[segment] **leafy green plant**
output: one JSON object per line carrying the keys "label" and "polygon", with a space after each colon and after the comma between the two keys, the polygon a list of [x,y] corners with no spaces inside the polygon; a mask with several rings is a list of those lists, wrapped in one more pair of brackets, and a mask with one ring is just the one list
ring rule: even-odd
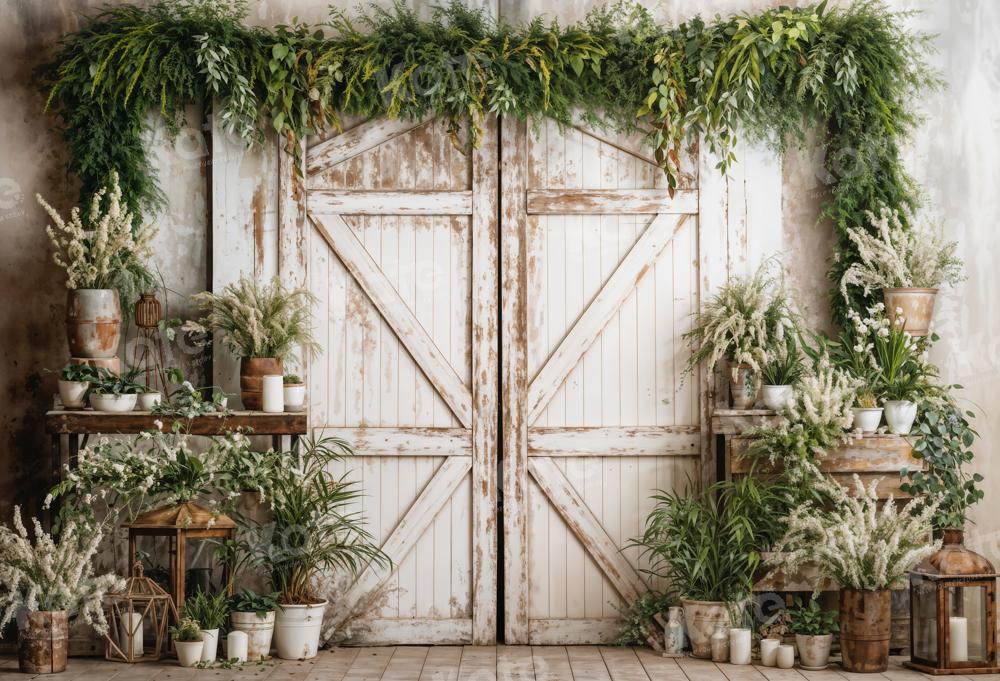
{"label": "leafy green plant", "polygon": [[765,385],[795,385],[803,375],[805,370],[802,357],[799,352],[794,334],[789,333],[783,348],[779,343],[780,350],[769,353],[767,361],[761,368],[761,377]]}
{"label": "leafy green plant", "polygon": [[206,399],[204,395],[205,390],[214,390],[214,387],[204,388],[197,388],[184,378],[183,372],[175,367],[167,368],[167,379],[179,387],[168,392],[166,399],[153,407],[152,414],[190,420],[199,416],[219,411],[224,397],[223,393],[213,392],[212,399]]}
{"label": "leafy green plant", "polygon": [[303,382],[300,376],[293,374],[285,374],[283,378],[283,383],[287,385],[299,385]]}
{"label": "leafy green plant", "polygon": [[231,612],[252,612],[261,617],[265,616],[268,613],[275,611],[278,603],[279,592],[275,592],[267,594],[259,594],[252,590],[244,588],[230,599],[229,607]]}
{"label": "leafy green plant", "polygon": [[789,628],[792,633],[810,636],[821,636],[837,632],[839,628],[838,615],[837,611],[824,610],[815,599],[810,599],[807,605],[803,605],[801,599],[795,598],[795,608],[789,609],[788,616]]}
{"label": "leafy green plant", "polygon": [[84,364],[67,364],[57,372],[59,379],[64,381],[81,382],[95,382],[101,379],[102,375],[100,370],[90,365]]}
{"label": "leafy green plant", "polygon": [[289,289],[276,277],[265,285],[242,275],[238,282],[227,286],[219,293],[204,292],[193,296],[206,314],[204,322],[209,327],[224,334],[224,343],[239,357],[268,357],[283,358],[288,357],[295,345],[308,352],[316,351],[318,347],[312,336],[311,321],[311,306],[316,299],[307,289]]}
{"label": "leafy green plant", "polygon": [[214,595],[210,595],[199,589],[195,594],[187,599],[183,610],[185,617],[195,620],[202,630],[210,630],[219,629],[225,626],[230,611],[229,604],[229,598],[223,590]]}
{"label": "leafy green plant", "polygon": [[874,392],[868,390],[858,392],[855,402],[856,406],[865,409],[874,409],[878,408],[878,399]]}
{"label": "leafy green plant", "polygon": [[679,603],[675,593],[651,590],[642,594],[637,600],[625,607],[617,608],[624,622],[613,643],[618,646],[644,646],[648,644],[650,638],[661,639],[663,635],[661,626],[654,619],[666,612],[669,607]]}
{"label": "leafy green plant", "polygon": [[115,374],[105,369],[99,369],[96,378],[91,380],[92,385],[91,392],[103,395],[120,395],[139,394],[145,391],[146,387],[135,380],[142,373],[142,369],[136,368],[122,374]]}
{"label": "leafy green plant", "polygon": [[169,634],[176,642],[196,642],[202,640],[202,629],[198,622],[194,619],[189,617],[184,617],[175,624],[169,627]]}

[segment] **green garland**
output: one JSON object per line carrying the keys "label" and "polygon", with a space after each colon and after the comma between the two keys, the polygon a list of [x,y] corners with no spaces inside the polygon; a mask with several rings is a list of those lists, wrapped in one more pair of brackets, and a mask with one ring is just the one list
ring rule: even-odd
{"label": "green garland", "polygon": [[314,132],[338,127],[340,114],[416,119],[432,114],[444,118],[457,144],[477,145],[485,116],[492,113],[523,118],[547,116],[568,125],[578,113],[589,123],[625,132],[644,130],[673,189],[681,167],[682,149],[699,138],[720,156],[722,170],[732,161],[737,131],[755,140],[767,139],[779,149],[815,125],[821,129],[832,192],[823,213],[837,225],[842,256],[830,274],[837,278],[853,257],[845,228],[864,224],[863,211],[884,204],[894,209],[915,205],[915,187],[900,162],[900,142],[917,121],[911,105],[920,90],[939,84],[924,62],[928,37],[902,29],[906,15],[888,10],[881,2],[864,0],[841,10],[820,5],[705,21],[697,17],[672,29],[657,25],[646,10],[628,3],[594,10],[581,22],[565,26],[536,19],[522,26],[499,22],[456,1],[433,10],[426,22],[400,3],[387,10],[374,7],[354,22],[334,9],[328,23],[318,27],[301,24],[269,30],[245,27],[246,0],[159,0],[148,7],[116,6],[94,16],[83,29],[66,37],[43,79],[71,153],[70,170],[80,177],[84,195],[95,191],[117,169],[126,198],[134,210],[156,210],[163,202],[142,137],[148,111],[158,110],[172,135],[180,129],[185,105],[216,99],[224,126],[251,144],[261,142],[267,124],[297,153],[297,141]]}

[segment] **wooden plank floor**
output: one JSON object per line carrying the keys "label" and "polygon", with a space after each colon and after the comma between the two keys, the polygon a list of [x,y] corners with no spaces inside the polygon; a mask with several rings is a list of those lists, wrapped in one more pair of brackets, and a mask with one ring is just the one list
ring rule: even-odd
{"label": "wooden plank floor", "polygon": [[[901,658],[894,658],[885,674],[851,674],[840,670],[834,665],[827,671],[817,672],[722,664],[690,658],[667,659],[647,649],[580,646],[509,646],[487,647],[437,646],[433,647],[401,646],[366,648],[337,648],[323,652],[312,661],[279,661],[247,665],[240,669],[187,669],[179,667],[175,661],[129,665],[88,658],[72,658],[65,674],[49,678],[67,681],[226,681],[247,679],[253,681],[864,681],[916,681],[935,678],[901,667]],[[0,659],[0,681],[34,678],[17,672],[17,658],[3,655]],[[972,679],[1000,678],[1000,675],[976,675]],[[956,681],[971,681],[965,676],[951,676]]]}

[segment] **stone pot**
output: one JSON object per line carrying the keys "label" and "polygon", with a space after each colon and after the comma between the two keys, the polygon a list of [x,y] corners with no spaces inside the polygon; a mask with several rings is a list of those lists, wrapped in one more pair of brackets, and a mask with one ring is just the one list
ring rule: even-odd
{"label": "stone pot", "polygon": [[757,400],[760,386],[756,378],[751,373],[749,365],[729,362],[727,370],[730,386],[732,408],[738,410],[752,409]]}
{"label": "stone pot", "polygon": [[304,605],[279,604],[276,614],[274,639],[279,658],[288,660],[297,659],[311,659],[317,655],[323,618],[327,603],[324,599],[321,603]]}
{"label": "stone pot", "polygon": [[872,590],[841,589],[839,597],[840,636],[842,666],[849,672],[866,673],[885,672],[888,667],[891,630],[891,593],[890,589]]}
{"label": "stone pot", "polygon": [[68,381],[59,379],[58,384],[60,398],[64,407],[70,409],[76,409],[83,408],[87,405],[85,399],[87,390],[90,388],[90,383],[83,381]]}
{"label": "stone pot", "polygon": [[41,674],[59,673],[66,669],[68,652],[68,613],[64,611],[35,611],[27,613],[19,627],[18,657],[20,671],[24,673]]}
{"label": "stone pot", "polygon": [[796,634],[795,638],[800,660],[800,666],[804,669],[811,671],[817,671],[825,669],[828,665],[833,639],[833,634],[817,635]]}
{"label": "stone pot", "polygon": [[230,613],[231,625],[231,630],[241,631],[247,634],[248,642],[247,661],[255,661],[269,658],[276,614],[272,611],[260,616],[253,612],[235,612]]}
{"label": "stone pot", "polygon": [[711,659],[711,637],[719,624],[728,626],[730,622],[729,611],[725,602],[700,601],[681,599],[684,612],[684,619],[692,649],[692,656],[704,659]]}
{"label": "stone pot", "polygon": [[908,435],[910,432],[917,413],[917,405],[913,402],[906,400],[887,400],[884,404],[884,410],[887,424],[890,432],[897,435]]}
{"label": "stone pot", "polygon": [[122,312],[118,292],[113,289],[78,289],[68,291],[67,308],[67,337],[71,356],[89,358],[114,358],[118,350],[121,334]]}
{"label": "stone pot", "polygon": [[883,294],[887,317],[891,323],[895,323],[897,307],[900,311],[905,320],[905,330],[913,336],[926,336],[929,332],[932,319],[935,299],[938,289],[928,288],[892,288],[883,290]]}
{"label": "stone pot", "polygon": [[283,375],[282,359],[278,358],[253,358],[243,357],[240,363],[240,375],[241,397],[244,409],[252,411],[260,411],[263,407],[263,377],[269,375]]}
{"label": "stone pot", "polygon": [[794,392],[792,385],[762,385],[762,398],[767,408],[776,411],[781,411],[792,399]]}
{"label": "stone pot", "polygon": [[854,415],[854,427],[861,429],[864,434],[872,434],[876,432],[881,422],[883,410],[883,408],[873,408],[853,407],[852,411]]}

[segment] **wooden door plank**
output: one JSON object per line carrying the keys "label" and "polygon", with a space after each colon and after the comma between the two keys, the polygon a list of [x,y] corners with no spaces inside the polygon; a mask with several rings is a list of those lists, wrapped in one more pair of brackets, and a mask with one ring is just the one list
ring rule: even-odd
{"label": "wooden door plank", "polygon": [[524,237],[526,227],[525,192],[527,173],[527,124],[512,117],[505,117],[502,122],[502,233],[501,302],[503,318],[501,380],[502,407],[504,552],[504,616],[505,641],[509,644],[524,644],[529,642],[528,610],[527,537],[526,507],[528,499],[527,462],[527,297],[526,287],[527,267]]}
{"label": "wooden door plank", "polygon": [[593,681],[613,681],[598,648],[593,646],[571,646],[566,648],[574,679]]}
{"label": "wooden door plank", "polygon": [[574,678],[566,648],[562,646],[531,646],[533,667],[536,681],[566,681]]}
{"label": "wooden door plank", "polygon": [[323,633],[323,640],[328,640],[349,619],[362,613],[377,596],[379,589],[399,568],[399,562],[408,555],[419,538],[431,523],[442,506],[449,501],[458,486],[471,468],[471,459],[467,457],[448,457],[382,545],[382,549],[393,561],[392,567],[387,570],[370,565],[357,578],[336,608]]}
{"label": "wooden door plank", "polygon": [[489,646],[467,646],[463,648],[458,677],[458,681],[495,681],[497,669],[497,652],[495,647]]}
{"label": "wooden door plank", "polygon": [[[306,149],[304,139],[298,146],[300,165],[296,168],[295,157],[284,149],[283,144],[279,151],[278,231],[278,276],[289,288],[305,288],[308,284],[308,228],[305,205],[306,191],[301,164],[305,157]],[[292,362],[298,366],[305,381],[309,384],[309,353],[302,353],[300,348],[294,348]],[[313,410],[308,410],[307,417],[312,418]]]}
{"label": "wooden door plank", "polygon": [[369,456],[426,457],[459,456],[472,456],[472,435],[468,429],[460,428],[398,427],[373,428],[369,427],[350,428],[325,427],[321,425],[316,428],[316,436],[331,436],[340,437],[350,442],[358,455]]}
{"label": "wooden door plank", "polygon": [[464,427],[470,428],[472,407],[470,391],[455,370],[432,341],[413,313],[400,298],[398,293],[351,229],[340,216],[332,215],[323,216],[311,215],[311,219],[317,230],[338,256],[364,291],[373,302],[398,338],[406,347],[419,367]]}
{"label": "wooden door plank", "polygon": [[583,457],[588,456],[699,456],[700,430],[698,426],[645,426],[613,427],[534,427],[529,429],[528,436],[529,456]]}
{"label": "wooden door plank", "polygon": [[614,681],[651,681],[646,673],[634,650],[627,648],[601,647],[599,650],[611,676]]}
{"label": "wooden door plank", "polygon": [[660,654],[645,648],[637,648],[635,652],[646,673],[652,681],[687,681],[687,677],[674,658],[665,658]]}
{"label": "wooden door plank", "polygon": [[484,125],[484,134],[479,148],[474,151],[473,158],[472,279],[472,434],[472,535],[474,539],[471,582],[473,631],[473,643],[480,646],[495,643],[497,639],[497,458],[499,382],[497,372],[499,361],[499,328],[497,291],[499,283],[499,247],[497,217],[498,199],[497,154],[498,134],[496,116],[489,116]]}
{"label": "wooden door plank", "polygon": [[429,651],[424,662],[419,681],[457,681],[463,649],[457,646],[434,646]]}
{"label": "wooden door plank", "polygon": [[623,259],[597,295],[550,356],[529,386],[528,407],[528,423],[535,422],[559,387],[634,289],[637,283],[649,270],[664,247],[685,224],[687,216],[660,215],[653,219]]}
{"label": "wooden door plank", "polygon": [[518,645],[512,646],[502,645],[496,647],[496,673],[498,681],[535,681],[536,677],[531,646]]}
{"label": "wooden door plank", "polygon": [[533,189],[527,191],[527,211],[529,215],[559,215],[582,214],[588,215],[667,214],[695,214],[698,207],[698,192],[694,190],[678,190],[672,198],[665,189],[630,189]]}
{"label": "wooden door plank", "polygon": [[380,118],[367,121],[341,134],[330,138],[314,146],[310,151],[306,169],[309,175],[320,173],[335,165],[348,160],[428,122],[427,118],[415,121],[392,118]]}
{"label": "wooden door plank", "polygon": [[308,196],[308,211],[312,214],[338,214],[403,216],[468,215],[472,213],[473,192],[467,190],[455,191],[412,190],[398,191],[354,190],[312,190]]}

